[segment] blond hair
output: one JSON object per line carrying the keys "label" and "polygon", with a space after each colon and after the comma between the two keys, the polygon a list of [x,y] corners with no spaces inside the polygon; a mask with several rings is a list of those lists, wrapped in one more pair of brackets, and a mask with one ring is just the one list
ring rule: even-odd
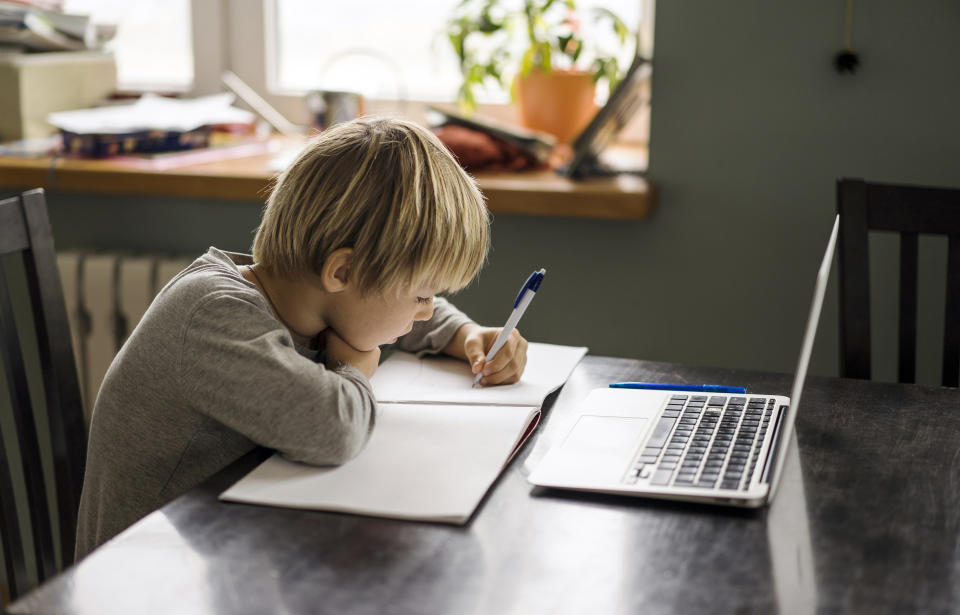
{"label": "blond hair", "polygon": [[362,293],[396,291],[427,286],[442,291],[455,291],[467,286],[485,262],[489,240],[489,217],[481,192],[435,135],[414,123],[397,119],[369,118],[335,125],[316,136],[278,179],[269,198],[252,246],[255,260],[283,277],[296,277],[306,272],[319,274],[326,259],[339,248],[353,248],[349,279]]}

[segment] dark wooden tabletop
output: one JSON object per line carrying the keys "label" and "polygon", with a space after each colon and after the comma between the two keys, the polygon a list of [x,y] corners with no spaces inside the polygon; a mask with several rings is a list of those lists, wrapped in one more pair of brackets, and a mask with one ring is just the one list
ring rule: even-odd
{"label": "dark wooden tabletop", "polygon": [[216,495],[265,457],[261,451],[246,457],[206,483],[144,519],[70,569],[11,606],[14,613],[296,613],[405,614],[604,613],[960,613],[960,391],[949,389],[824,378],[809,378],[801,403],[796,432],[776,499],[768,510],[741,510],[622,497],[569,493],[532,487],[525,478],[550,445],[559,421],[590,389],[618,379],[747,385],[751,392],[789,394],[790,376],[587,356],[558,395],[548,397],[544,424],[496,482],[468,524],[455,526],[218,502]]}

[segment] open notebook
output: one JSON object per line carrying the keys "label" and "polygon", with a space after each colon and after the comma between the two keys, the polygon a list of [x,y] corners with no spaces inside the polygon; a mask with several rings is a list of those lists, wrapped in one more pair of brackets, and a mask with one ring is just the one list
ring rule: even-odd
{"label": "open notebook", "polygon": [[339,467],[317,467],[291,462],[275,454],[219,496],[224,500],[285,507],[336,511],[394,518],[463,524],[468,520],[492,483],[536,426],[544,398],[564,383],[588,349],[531,342],[525,374],[517,384],[473,389],[468,363],[447,357],[419,357],[403,352],[395,352],[379,368],[371,381],[378,401],[377,423],[364,450],[354,459]]}

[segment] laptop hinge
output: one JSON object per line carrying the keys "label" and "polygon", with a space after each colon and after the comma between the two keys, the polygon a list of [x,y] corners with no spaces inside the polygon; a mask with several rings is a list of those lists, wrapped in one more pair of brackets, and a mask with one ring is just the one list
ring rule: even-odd
{"label": "laptop hinge", "polygon": [[778,409],[776,421],[774,429],[773,440],[767,452],[762,475],[760,481],[762,483],[769,484],[771,480],[771,475],[775,466],[775,461],[777,458],[777,453],[781,445],[783,429],[783,419],[788,409],[787,405],[781,405]]}

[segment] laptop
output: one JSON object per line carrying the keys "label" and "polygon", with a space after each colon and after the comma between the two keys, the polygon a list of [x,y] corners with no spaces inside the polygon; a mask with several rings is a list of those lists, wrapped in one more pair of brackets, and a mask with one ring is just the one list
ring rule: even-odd
{"label": "laptop", "polygon": [[746,507],[765,507],[774,497],[795,422],[823,302],[838,235],[839,218],[837,214],[819,270],[790,397],[759,394],[729,394],[610,388],[593,390],[581,404],[557,440],[527,479],[537,486]]}

